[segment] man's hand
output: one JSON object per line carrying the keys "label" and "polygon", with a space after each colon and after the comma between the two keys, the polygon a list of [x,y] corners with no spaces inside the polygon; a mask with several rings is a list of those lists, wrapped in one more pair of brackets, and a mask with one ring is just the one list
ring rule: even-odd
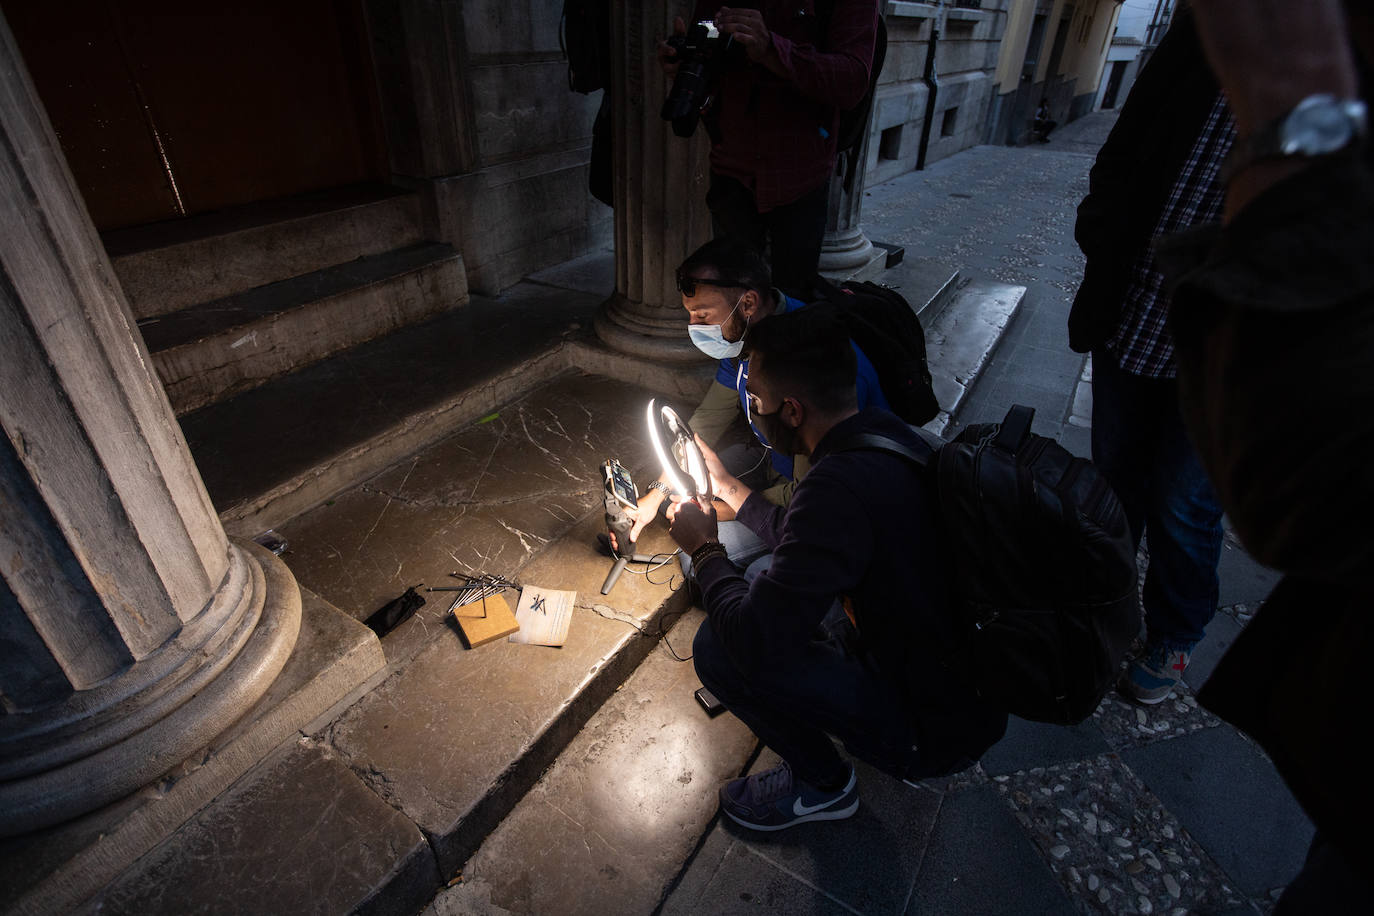
{"label": "man's hand", "polygon": [[[668,77],[675,77],[681,63],[678,59],[676,51],[664,40],[660,40],[657,46],[657,58],[661,68]],[[673,27],[673,35],[681,37],[687,34],[686,25],[682,17],[675,17]]]}
{"label": "man's hand", "polygon": [[750,60],[767,66],[778,58],[773,46],[772,32],[765,23],[761,12],[753,9],[734,9],[723,7],[718,10],[714,21],[720,31],[731,34],[736,42],[742,46]]}
{"label": "man's hand", "polygon": [[695,440],[701,451],[706,468],[712,483],[712,490],[715,497],[728,505],[733,512],[737,512],[752,491],[727,471],[717,454],[697,435]]}
{"label": "man's hand", "polygon": [[631,541],[638,541],[639,536],[645,527],[654,520],[665,497],[663,493],[656,489],[647,489],[639,498],[636,510],[625,510],[634,523],[630,533]]}
{"label": "man's hand", "polygon": [[709,507],[709,512],[704,510],[696,500],[674,501],[668,511],[668,517],[670,525],[670,534],[679,547],[690,554],[707,542],[717,538],[717,522],[714,509]]}

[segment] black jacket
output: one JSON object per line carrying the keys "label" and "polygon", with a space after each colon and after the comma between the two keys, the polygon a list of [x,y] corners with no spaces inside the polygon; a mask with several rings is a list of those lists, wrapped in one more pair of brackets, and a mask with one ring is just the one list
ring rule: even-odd
{"label": "black jacket", "polygon": [[869,408],[836,425],[813,450],[811,468],[786,509],[770,504],[755,492],[736,515],[774,550],[771,568],[750,585],[724,559],[708,560],[697,570],[711,624],[733,662],[743,672],[763,668],[810,640],[836,599],[850,597],[860,643],[882,676],[902,698],[918,735],[923,760],[934,772],[960,758],[977,759],[1005,730],[1007,714],[979,701],[971,685],[952,675],[943,662],[957,639],[947,560],[939,532],[934,497],[927,480],[902,457],[874,450],[832,451],[840,442],[862,432],[884,436],[920,450],[915,432],[887,410]]}
{"label": "black jacket", "polygon": [[1101,345],[1115,331],[1133,262],[1148,245],[1167,196],[1201,130],[1220,89],[1201,49],[1190,11],[1181,12],[1137,78],[1119,116],[1090,173],[1089,192],[1078,208],[1075,237],[1086,258],[1085,272],[1069,317],[1070,347],[1085,353]]}

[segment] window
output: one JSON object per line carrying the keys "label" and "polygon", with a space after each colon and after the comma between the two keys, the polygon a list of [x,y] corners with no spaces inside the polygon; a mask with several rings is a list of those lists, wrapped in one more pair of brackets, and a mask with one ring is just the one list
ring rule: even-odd
{"label": "window", "polygon": [[902,125],[897,125],[881,131],[880,139],[879,160],[898,160],[900,153]]}
{"label": "window", "polygon": [[955,129],[957,122],[957,115],[958,107],[956,106],[944,110],[941,127],[941,137],[950,137],[954,135]]}

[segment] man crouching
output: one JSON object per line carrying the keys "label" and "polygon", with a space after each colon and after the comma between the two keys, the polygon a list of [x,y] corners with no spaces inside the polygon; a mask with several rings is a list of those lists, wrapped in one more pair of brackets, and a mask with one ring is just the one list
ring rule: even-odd
{"label": "man crouching", "polygon": [[744,339],[752,361],[746,390],[749,418],[778,450],[810,456],[812,468],[785,509],[770,503],[728,474],[713,452],[703,449],[715,492],[773,551],[740,574],[716,539],[716,519],[695,502],[679,502],[669,510],[671,536],[691,557],[708,616],[696,636],[693,659],[701,682],[783,759],[779,767],[730,782],[720,790],[721,808],[733,820],[752,829],[777,830],[803,821],[850,817],[858,808],[857,775],[830,740],[837,737],[852,754],[908,782],[969,767],[1005,731],[1007,713],[985,706],[960,672],[942,664],[958,636],[933,495],[924,476],[904,458],[862,447],[861,436],[876,433],[920,450],[917,433],[886,409],[857,409],[853,350],[839,316],[828,306],[813,306],[755,325]]}

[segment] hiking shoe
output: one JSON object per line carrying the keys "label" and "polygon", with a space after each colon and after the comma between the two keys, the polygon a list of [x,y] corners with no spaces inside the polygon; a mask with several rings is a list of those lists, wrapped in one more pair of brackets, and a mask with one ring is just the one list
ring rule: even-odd
{"label": "hiking shoe", "polygon": [[1167,698],[1180,681],[1189,663],[1191,647],[1165,643],[1149,643],[1143,653],[1130,661],[1118,684],[1119,691],[1132,700],[1145,705],[1155,705]]}
{"label": "hiking shoe", "polygon": [[774,831],[807,821],[849,818],[859,806],[856,772],[851,764],[848,780],[842,789],[831,791],[819,790],[794,776],[788,764],[784,761],[774,768],[729,782],[719,792],[722,811],[735,822],[747,828],[764,831]]}

